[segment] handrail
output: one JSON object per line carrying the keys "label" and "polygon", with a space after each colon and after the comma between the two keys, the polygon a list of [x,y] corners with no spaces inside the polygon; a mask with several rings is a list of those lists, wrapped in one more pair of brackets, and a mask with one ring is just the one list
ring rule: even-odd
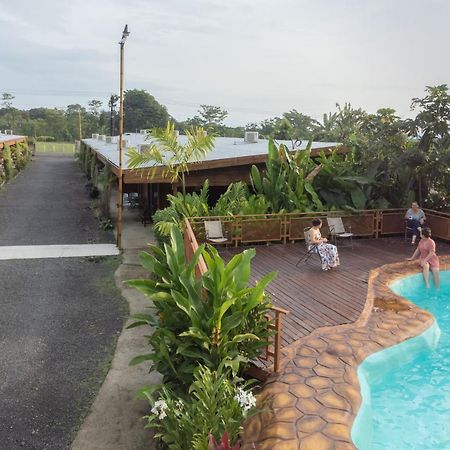
{"label": "handrail", "polygon": [[[231,244],[236,247],[242,244],[273,242],[292,242],[304,239],[303,229],[313,218],[342,217],[345,226],[351,226],[354,236],[376,237],[404,233],[405,228],[404,217],[407,208],[389,208],[383,209],[352,210],[284,213],[251,214],[249,215],[203,216],[189,218],[194,233],[198,241],[202,242],[204,238],[202,231],[205,220],[220,220],[230,236]],[[437,228],[433,232],[434,236],[450,241],[450,213],[424,209],[429,220],[430,228]],[[326,223],[324,223],[324,231],[326,232]]]}

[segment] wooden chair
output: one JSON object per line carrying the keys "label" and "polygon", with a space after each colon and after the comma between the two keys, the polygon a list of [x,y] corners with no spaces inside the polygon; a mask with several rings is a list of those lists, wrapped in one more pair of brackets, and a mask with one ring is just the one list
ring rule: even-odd
{"label": "wooden chair", "polygon": [[334,218],[327,218],[327,221],[331,236],[336,246],[337,243],[337,238],[349,239],[353,250],[353,234],[351,231],[351,227],[349,227],[349,231],[346,230],[340,217],[336,217]]}
{"label": "wooden chair", "polygon": [[228,237],[224,234],[221,221],[205,221],[204,224],[205,228],[206,240],[213,244],[224,244],[228,242]]}
{"label": "wooden chair", "polygon": [[311,227],[307,227],[305,228],[304,229],[304,242],[306,247],[306,251],[300,258],[296,264],[297,268],[301,261],[302,262],[306,263],[312,255],[317,254],[319,258],[321,263],[322,263],[322,259],[318,251],[318,244],[313,244],[311,241],[311,237],[309,232],[311,229]]}

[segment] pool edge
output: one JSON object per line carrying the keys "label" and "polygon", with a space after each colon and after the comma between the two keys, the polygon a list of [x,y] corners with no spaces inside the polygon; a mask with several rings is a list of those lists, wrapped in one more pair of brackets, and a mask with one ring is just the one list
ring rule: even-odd
{"label": "pool edge", "polygon": [[[416,262],[401,262],[382,266],[370,272],[365,308],[355,323],[319,329],[289,347],[281,372],[270,377],[259,397],[259,404],[264,406],[263,412],[253,417],[246,423],[243,434],[244,442],[243,449],[257,448],[261,450],[310,448],[321,449],[355,449],[351,434],[354,421],[360,409],[362,400],[357,370],[364,360],[371,355],[422,334],[435,323],[433,315],[391,291],[389,285],[396,280],[420,272]],[[442,270],[450,270],[450,256],[439,257]]]}

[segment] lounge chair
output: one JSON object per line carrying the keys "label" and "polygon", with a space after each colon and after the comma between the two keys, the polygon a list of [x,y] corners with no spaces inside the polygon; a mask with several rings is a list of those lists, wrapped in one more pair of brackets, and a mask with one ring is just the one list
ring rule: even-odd
{"label": "lounge chair", "polygon": [[224,244],[228,242],[228,239],[224,233],[223,230],[221,221],[205,221],[204,223],[205,227],[206,239],[209,242],[213,244]]}
{"label": "lounge chair", "polygon": [[346,230],[340,217],[333,218],[327,218],[327,222],[330,232],[332,238],[335,244],[337,244],[337,238],[350,239],[351,246],[353,249],[353,234],[351,231],[351,227],[349,227],[349,231]]}

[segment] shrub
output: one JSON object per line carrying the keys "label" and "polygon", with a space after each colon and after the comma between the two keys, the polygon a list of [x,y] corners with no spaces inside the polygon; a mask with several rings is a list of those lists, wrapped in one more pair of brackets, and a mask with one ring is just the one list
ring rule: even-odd
{"label": "shrub", "polygon": [[173,206],[170,206],[166,208],[161,210],[157,210],[153,216],[153,229],[155,238],[159,246],[163,247],[165,243],[170,243],[170,228],[174,225],[181,227],[181,217]]}
{"label": "shrub", "polygon": [[5,177],[6,181],[12,179],[15,174],[15,171],[10,146],[6,144],[3,149],[3,162]]}
{"label": "shrub", "polygon": [[193,382],[189,390],[190,397],[181,397],[165,386],[156,392],[152,389],[142,389],[142,393],[149,401],[152,406],[151,414],[145,417],[147,421],[147,427],[158,430],[156,436],[172,449],[183,450],[206,450],[210,449],[210,444],[223,437],[225,442],[238,445],[238,439],[242,422],[249,416],[255,412],[255,398],[248,388],[248,384],[241,385],[232,380],[221,369],[212,372],[208,367],[200,366],[195,370]]}
{"label": "shrub", "polygon": [[[250,249],[236,255],[226,265],[215,248],[200,246],[190,262],[186,261],[182,235],[175,226],[171,232],[171,245],[164,244],[164,251],[156,246],[151,246],[151,253],[140,253],[142,266],[153,274],[153,279],[131,280],[127,283],[137,288],[151,300],[157,312],[156,318],[149,314],[134,315],[135,321],[130,327],[148,325],[154,327],[153,334],[147,339],[153,352],[133,358],[132,365],[148,360],[153,361],[152,369],[163,375],[164,381],[181,390],[192,383],[194,370],[200,363],[214,370],[223,364],[236,374],[251,360],[257,357],[262,347],[266,346],[269,335],[266,316],[271,303],[263,291],[276,274],[271,272],[250,287],[250,263],[255,254],[255,249]],[[208,271],[199,278],[195,277],[195,268],[200,256],[204,256]]]}

